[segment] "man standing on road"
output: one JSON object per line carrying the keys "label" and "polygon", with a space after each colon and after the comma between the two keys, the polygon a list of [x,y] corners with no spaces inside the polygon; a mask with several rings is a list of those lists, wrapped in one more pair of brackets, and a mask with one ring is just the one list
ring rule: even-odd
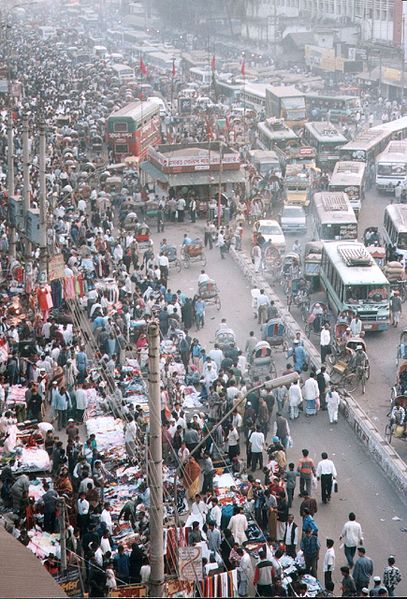
{"label": "man standing on road", "polygon": [[253,583],[256,586],[257,596],[262,597],[271,597],[271,588],[275,571],[273,565],[271,561],[267,560],[266,553],[265,549],[262,548],[259,552],[259,561],[256,566]]}
{"label": "man standing on road", "polygon": [[358,547],[358,557],[355,563],[353,570],[353,576],[356,587],[358,597],[363,587],[369,588],[370,580],[373,574],[373,562],[370,558],[366,556],[366,552],[364,547]]}
{"label": "man standing on road", "polygon": [[268,318],[268,309],[270,305],[270,301],[265,293],[264,289],[260,289],[260,294],[257,300],[258,312],[258,323],[261,325],[267,322]]}
{"label": "man standing on road", "polygon": [[359,337],[362,330],[362,322],[357,313],[352,319],[350,325],[351,332],[353,337]]}
{"label": "man standing on road", "polygon": [[259,468],[263,470],[263,449],[265,445],[265,439],[264,435],[261,431],[261,427],[257,424],[256,429],[250,436],[251,454],[251,466],[252,472],[255,472],[257,466],[257,462],[259,462]]}
{"label": "man standing on road", "polygon": [[325,589],[327,589],[328,583],[332,581],[332,574],[334,570],[335,566],[335,551],[333,547],[334,545],[334,540],[328,538],[326,541],[326,545],[327,549],[324,556],[323,566],[324,578],[324,583]]}
{"label": "man standing on road", "polygon": [[331,499],[331,495],[333,480],[337,475],[336,469],[333,461],[328,459],[328,455],[325,451],[321,455],[321,461],[317,464],[316,474],[317,478],[321,483],[321,494],[323,503],[327,503]]}
{"label": "man standing on road", "polygon": [[394,556],[389,556],[388,561],[388,565],[384,570],[383,583],[387,589],[389,596],[393,598],[395,588],[401,580],[401,574],[399,568],[395,566],[395,560]]}
{"label": "man standing on road", "polygon": [[299,461],[297,469],[300,475],[300,496],[308,495],[311,496],[311,490],[312,476],[315,475],[315,466],[313,460],[309,456],[309,449],[302,449],[302,457]]}
{"label": "man standing on road", "polygon": [[392,326],[397,327],[400,321],[400,319],[402,311],[402,303],[400,297],[399,291],[395,290],[391,298],[390,303],[391,310],[392,316]]}
{"label": "man standing on road", "polygon": [[348,515],[349,520],[345,524],[341,533],[340,540],[344,540],[344,548],[345,556],[348,562],[349,568],[352,568],[354,563],[354,558],[356,551],[357,546],[363,544],[363,534],[361,526],[356,520],[356,515],[352,512]]}
{"label": "man standing on road", "polygon": [[312,533],[312,528],[306,528],[305,535],[301,543],[301,549],[302,549],[305,562],[305,566],[306,572],[312,576],[317,577],[317,568],[319,555],[320,543],[318,537]]}
{"label": "man standing on road", "polygon": [[329,324],[326,322],[321,330],[320,337],[320,346],[321,362],[324,363],[327,355],[331,353],[331,336]]}

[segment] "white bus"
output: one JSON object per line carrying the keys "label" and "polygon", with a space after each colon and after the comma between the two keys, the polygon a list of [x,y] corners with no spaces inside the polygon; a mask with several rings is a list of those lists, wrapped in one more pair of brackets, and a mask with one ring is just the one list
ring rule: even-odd
{"label": "white bus", "polygon": [[403,261],[405,262],[407,258],[407,204],[390,204],[386,206],[384,216],[384,238],[386,243],[396,247],[394,248],[398,254],[403,257]]}
{"label": "white bus", "polygon": [[397,184],[403,182],[407,176],[407,140],[401,141],[395,140],[389,142],[386,148],[376,159],[376,187],[379,192],[393,192]]}
{"label": "white bus", "polygon": [[342,146],[339,151],[340,160],[347,161],[355,160],[356,161],[362,161],[370,164],[374,163],[376,158],[385,148],[391,137],[391,132],[390,132],[381,128],[373,127],[362,132],[353,140]]}
{"label": "white bus", "polygon": [[335,164],[339,159],[339,148],[347,144],[348,140],[332,123],[328,122],[309,122],[305,123],[303,137],[306,144],[314,147],[317,152],[317,166],[324,170],[332,170]]}
{"label": "white bus", "polygon": [[265,110],[266,102],[266,88],[269,87],[265,84],[255,83],[248,83],[241,87],[240,102],[243,103],[246,109],[252,109],[257,112],[261,112]]}
{"label": "white bus", "polygon": [[323,244],[320,274],[321,283],[327,295],[331,308],[336,314],[342,311],[349,310],[357,312],[363,324],[363,329],[367,331],[383,331],[388,329],[390,321],[389,302],[390,285],[384,274],[362,243],[338,241],[340,242],[327,242]]}
{"label": "white bus", "polygon": [[116,63],[111,66],[112,70],[117,78],[118,78],[121,84],[128,82],[134,81],[136,80],[135,73],[134,69],[129,66],[125,64]]}
{"label": "white bus", "polygon": [[313,231],[315,239],[323,241],[340,240],[356,240],[358,232],[357,227],[357,220],[354,212],[351,206],[347,195],[343,192],[336,192],[327,191],[315,193],[312,202],[312,208],[314,231]]}
{"label": "white bus", "polygon": [[361,202],[363,201],[365,194],[365,183],[366,165],[364,162],[350,161],[338,161],[335,166],[333,173],[330,180],[328,190],[334,192],[345,192],[356,215],[359,214],[361,207]]}

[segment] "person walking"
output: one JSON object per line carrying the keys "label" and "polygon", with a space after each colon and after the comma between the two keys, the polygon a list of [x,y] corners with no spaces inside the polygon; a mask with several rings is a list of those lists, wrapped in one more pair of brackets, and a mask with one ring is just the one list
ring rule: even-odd
{"label": "person walking", "polygon": [[250,438],[251,462],[251,468],[252,472],[255,472],[257,466],[257,462],[259,462],[259,467],[262,471],[263,467],[263,450],[265,446],[265,438],[260,426],[261,425],[256,425],[255,431],[251,434]]}
{"label": "person walking", "polygon": [[357,594],[360,595],[361,591],[364,587],[369,588],[370,580],[373,575],[373,563],[372,559],[366,556],[366,551],[364,547],[360,546],[357,550],[358,554],[358,558],[356,559],[353,570],[353,577],[356,587]]}
{"label": "person walking", "polygon": [[303,392],[303,397],[305,401],[305,416],[311,416],[316,414],[319,407],[319,389],[315,373],[311,371],[310,376],[305,382],[302,392]]}
{"label": "person walking", "polygon": [[293,420],[299,418],[299,410],[303,400],[302,393],[301,389],[299,385],[299,380],[292,382],[288,392],[289,401],[288,401],[290,412],[290,419]]}
{"label": "person walking", "polygon": [[309,457],[309,449],[302,449],[302,457],[299,461],[297,469],[300,475],[300,496],[308,495],[311,496],[312,477],[316,473],[314,461]]}
{"label": "person walking", "polygon": [[388,565],[385,567],[383,577],[383,583],[387,590],[390,597],[395,597],[394,592],[396,587],[400,582],[402,578],[399,568],[395,564],[395,560],[394,556],[389,556],[388,561]]}
{"label": "person walking", "polygon": [[330,502],[333,483],[333,479],[337,478],[337,473],[333,460],[328,459],[328,455],[325,451],[321,455],[321,461],[317,464],[316,472],[317,480],[321,482],[321,492],[322,502],[325,503]]}
{"label": "person walking", "polygon": [[341,584],[342,593],[342,597],[354,597],[356,593],[356,586],[352,576],[350,574],[350,570],[348,566],[344,566],[340,568],[340,570],[343,578]]}
{"label": "person walking", "polygon": [[291,508],[293,501],[296,484],[296,480],[299,474],[295,469],[295,464],[292,462],[288,464],[288,469],[285,474],[286,487],[288,502],[288,507]]}
{"label": "person walking", "polygon": [[301,542],[301,548],[303,552],[304,559],[306,572],[312,576],[317,577],[317,569],[319,556],[320,544],[318,537],[312,533],[312,529],[308,527],[305,531],[305,535]]}
{"label": "person walking", "polygon": [[331,339],[330,326],[326,322],[321,330],[320,337],[320,348],[321,362],[324,363],[327,355],[331,354]]}
{"label": "person walking", "polygon": [[340,539],[344,541],[344,551],[349,567],[352,568],[354,563],[354,557],[358,546],[363,544],[363,534],[361,526],[356,520],[356,516],[353,512],[349,512],[348,520],[344,526],[341,534]]}
{"label": "person walking", "polygon": [[390,305],[392,316],[392,326],[397,327],[400,321],[400,319],[402,312],[402,303],[400,297],[399,291],[395,290],[392,296],[390,301]]}
{"label": "person walking", "polygon": [[259,552],[259,561],[256,566],[254,576],[253,583],[256,587],[256,595],[259,597],[271,597],[271,588],[275,574],[275,570],[271,561],[267,559],[266,550],[262,548]]}
{"label": "person walking", "polygon": [[257,298],[258,316],[258,323],[261,325],[267,322],[268,318],[268,309],[270,305],[270,301],[268,297],[265,293],[264,289],[261,289],[259,297]]}
{"label": "person walking", "polygon": [[297,554],[298,534],[298,527],[294,520],[294,515],[289,513],[287,522],[285,523],[285,527],[282,542],[284,543],[285,547],[286,554],[295,559]]}
{"label": "person walking", "polygon": [[326,398],[326,402],[329,420],[330,424],[337,423],[338,421],[338,413],[340,402],[340,397],[337,391],[336,387],[332,387],[327,391]]}
{"label": "person walking", "polygon": [[326,541],[326,546],[327,548],[325,553],[323,562],[324,582],[325,590],[331,581],[332,583],[332,574],[334,570],[335,566],[335,559],[334,540],[328,538]]}

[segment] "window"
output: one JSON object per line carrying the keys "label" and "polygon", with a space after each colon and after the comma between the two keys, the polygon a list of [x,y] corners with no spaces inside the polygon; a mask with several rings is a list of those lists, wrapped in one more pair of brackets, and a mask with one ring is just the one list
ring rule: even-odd
{"label": "window", "polygon": [[129,152],[128,144],[116,144],[115,147],[115,153],[118,154],[128,154]]}
{"label": "window", "polygon": [[115,132],[121,133],[128,132],[128,123],[124,122],[117,122],[116,124],[115,122],[113,127]]}

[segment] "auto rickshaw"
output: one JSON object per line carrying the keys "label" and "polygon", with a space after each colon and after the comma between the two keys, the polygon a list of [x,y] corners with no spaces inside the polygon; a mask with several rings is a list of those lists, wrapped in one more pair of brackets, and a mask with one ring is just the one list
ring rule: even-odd
{"label": "auto rickshaw", "polygon": [[317,291],[320,287],[320,275],[322,256],[322,242],[317,241],[306,242],[304,254],[304,277],[311,283],[311,292]]}
{"label": "auto rickshaw", "polygon": [[122,188],[122,178],[118,176],[111,176],[106,178],[105,185],[105,191],[108,193],[116,193],[116,194],[120,193],[120,192]]}
{"label": "auto rickshaw", "polygon": [[271,347],[281,347],[282,351],[287,351],[286,330],[285,325],[281,318],[273,318],[263,325],[262,332],[262,339],[267,342],[268,342]]}
{"label": "auto rickshaw", "polygon": [[250,364],[249,374],[252,381],[256,376],[261,382],[268,376],[274,378],[277,376],[276,369],[272,356],[272,350],[270,344],[266,341],[259,341],[256,345],[252,353]]}

